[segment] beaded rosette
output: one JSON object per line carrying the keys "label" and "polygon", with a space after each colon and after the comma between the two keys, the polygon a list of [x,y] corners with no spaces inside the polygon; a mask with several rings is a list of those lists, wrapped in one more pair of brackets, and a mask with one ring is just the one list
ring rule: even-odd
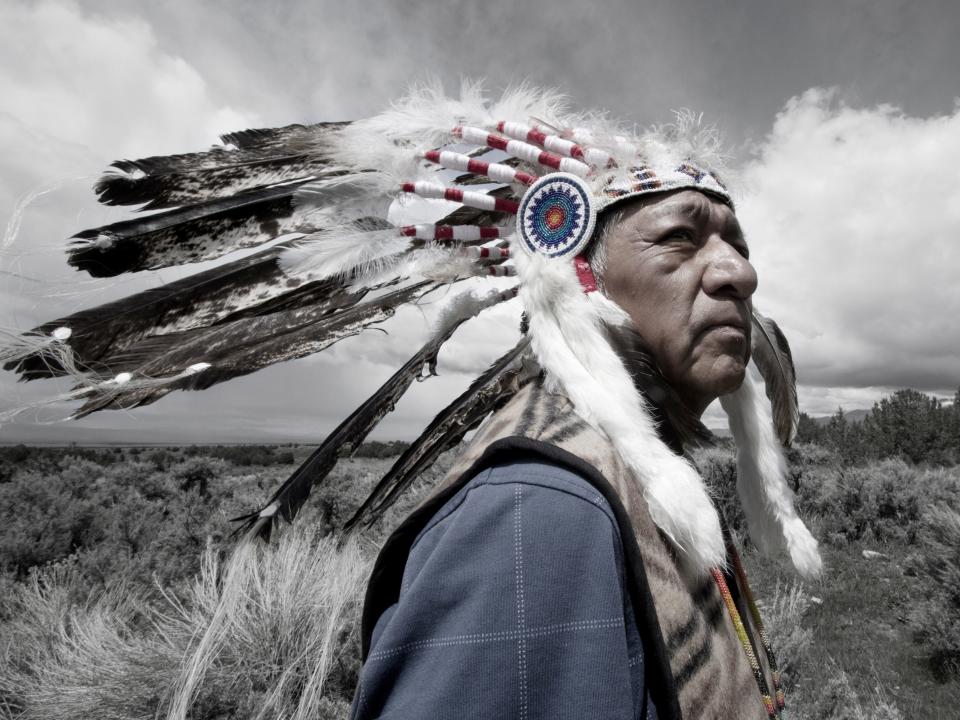
{"label": "beaded rosette", "polygon": [[522,198],[517,216],[517,229],[523,248],[532,254],[541,254],[553,258],[563,257],[572,258],[581,252],[591,239],[596,222],[596,212],[586,183],[576,176],[565,173],[554,173],[541,178],[528,189]]}

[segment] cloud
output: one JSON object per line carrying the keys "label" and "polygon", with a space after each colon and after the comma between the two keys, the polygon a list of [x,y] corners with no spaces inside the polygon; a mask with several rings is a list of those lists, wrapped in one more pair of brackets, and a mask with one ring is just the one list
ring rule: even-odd
{"label": "cloud", "polygon": [[59,1],[20,5],[6,3],[0,13],[0,64],[14,70],[0,75],[0,89],[8,112],[39,135],[130,156],[175,152],[207,145],[216,134],[257,121],[254,116],[218,102],[200,73],[183,58],[168,53],[160,46],[150,24],[135,18],[120,18],[84,13],[76,2]]}
{"label": "cloud", "polygon": [[960,255],[960,112],[928,118],[909,117],[890,104],[862,109],[847,106],[828,90],[812,89],[790,100],[777,116],[773,128],[742,175],[749,192],[740,202],[738,214],[747,232],[761,282],[756,298],[758,308],[779,320],[791,341],[802,384],[813,387],[894,388],[909,386],[929,391],[947,391],[960,383],[960,285],[955,281]]}

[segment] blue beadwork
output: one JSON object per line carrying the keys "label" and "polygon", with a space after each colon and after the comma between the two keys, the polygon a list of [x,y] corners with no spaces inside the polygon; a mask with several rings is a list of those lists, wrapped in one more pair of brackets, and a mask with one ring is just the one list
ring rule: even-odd
{"label": "blue beadwork", "polygon": [[554,257],[562,256],[582,248],[586,240],[586,234],[590,231],[589,212],[589,196],[580,182],[574,182],[564,177],[548,176],[540,187],[532,188],[522,202],[520,213],[523,240],[530,251]]}

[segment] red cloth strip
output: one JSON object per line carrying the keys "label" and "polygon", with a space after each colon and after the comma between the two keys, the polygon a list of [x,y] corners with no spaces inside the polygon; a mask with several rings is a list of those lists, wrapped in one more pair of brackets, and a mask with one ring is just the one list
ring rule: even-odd
{"label": "red cloth strip", "polygon": [[594,274],[587,260],[581,255],[577,255],[574,259],[574,266],[579,281],[585,293],[593,292],[597,290],[597,282]]}

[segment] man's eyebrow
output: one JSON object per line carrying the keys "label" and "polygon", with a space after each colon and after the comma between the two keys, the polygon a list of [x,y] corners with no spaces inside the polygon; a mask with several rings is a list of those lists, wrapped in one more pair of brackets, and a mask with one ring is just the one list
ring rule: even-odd
{"label": "man's eyebrow", "polygon": [[658,205],[651,208],[651,214],[654,219],[660,219],[665,216],[679,213],[692,220],[697,220],[709,213],[709,207],[702,203],[696,200],[689,199],[687,200],[677,200],[671,203]]}

